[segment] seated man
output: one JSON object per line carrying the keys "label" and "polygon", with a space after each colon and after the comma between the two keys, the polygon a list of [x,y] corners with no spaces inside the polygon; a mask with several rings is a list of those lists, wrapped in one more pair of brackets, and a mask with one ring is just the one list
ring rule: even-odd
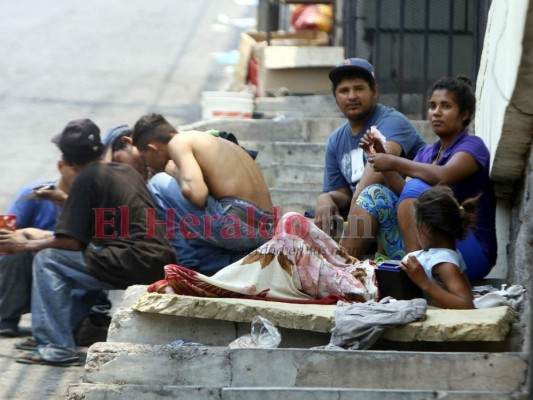
{"label": "seated man", "polygon": [[[166,219],[168,209],[180,208],[179,203],[182,198],[180,187],[176,179],[164,172],[158,173],[152,176],[151,171],[144,164],[137,149],[131,143],[131,131],[125,124],[109,129],[103,137],[104,149],[104,160],[128,164],[135,168],[148,182],[148,188],[154,199],[159,217],[162,220]],[[207,275],[211,275],[220,269],[234,262],[235,255],[228,252],[222,248],[215,252],[211,243],[200,238],[185,236],[180,232],[180,222],[181,218],[179,214],[174,214],[174,233],[168,237],[176,252],[181,266],[191,269],[200,271]]]}
{"label": "seated man", "polygon": [[[31,294],[33,253],[20,253],[16,254],[0,254],[0,336],[15,337],[19,335],[18,325],[22,315],[30,312]],[[64,182],[42,181],[23,187],[19,192],[7,210],[7,214],[15,215],[17,231],[29,238],[52,236],[58,214],[59,206],[48,200],[40,200],[36,198],[37,188],[52,185],[61,186]]]}
{"label": "seated man", "polygon": [[[367,165],[365,152],[359,147],[361,139],[366,132],[376,133],[377,128],[386,140],[385,146],[388,153],[411,159],[425,143],[414,127],[404,115],[393,109],[378,103],[379,92],[372,64],[365,60],[357,58],[349,58],[339,63],[329,73],[334,97],[340,110],[346,117],[347,121],[336,129],[329,137],[326,148],[325,166],[323,192],[317,200],[315,222],[318,227],[333,236],[338,237],[337,228],[341,226],[340,222],[349,215],[354,215],[355,202],[363,189],[371,184],[383,182],[383,177]],[[359,237],[373,240],[367,232],[370,228],[366,221],[358,221],[354,234]],[[353,257],[360,258],[366,253],[367,248],[353,248],[346,242],[342,243]]]}
{"label": "seated man", "polygon": [[[132,138],[133,144],[139,151],[147,166],[156,172],[164,172],[170,160],[174,165],[173,174],[180,186],[166,176],[157,175],[150,181],[149,186],[160,209],[166,209],[166,220],[179,221],[176,229],[184,238],[197,240],[196,252],[179,254],[180,264],[197,270],[207,275],[211,275],[223,267],[241,258],[271,238],[274,225],[274,210],[267,185],[257,164],[245,150],[228,140],[222,140],[206,132],[194,131],[179,133],[160,114],[151,114],[141,118],[135,125]],[[203,257],[209,252],[212,262]],[[170,192],[174,192],[173,196],[165,196]],[[181,262],[188,259],[189,265]]]}
{"label": "seated man", "polygon": [[149,226],[146,210],[154,209],[154,203],[142,179],[136,171],[128,165],[101,162],[102,146],[98,127],[88,119],[70,121],[63,131],[52,140],[61,150],[63,161],[72,167],[75,173],[70,183],[71,189],[53,236],[37,240],[28,240],[24,235],[4,230],[0,230],[0,250],[17,253],[37,252],[32,265],[34,273],[31,310],[33,334],[38,344],[38,352],[29,353],[19,358],[18,362],[57,365],[71,365],[80,362],[75,350],[71,311],[76,306],[70,292],[75,289],[96,290],[123,289],[134,284],[148,284],[163,277],[163,266],[176,261],[175,252],[165,238],[162,226]]}
{"label": "seated man", "polygon": [[104,161],[121,163],[130,165],[136,170],[137,170],[144,180],[148,180],[153,174],[145,164],[136,148],[132,147],[131,141],[132,130],[126,125],[119,125],[109,129],[102,137],[102,141],[104,146],[103,157]]}
{"label": "seated man", "polygon": [[[70,189],[67,183],[74,171],[60,159],[56,164],[62,178],[55,180],[40,181],[23,187],[19,192],[9,207],[7,214],[16,216],[16,232],[31,240],[40,239],[53,236],[56,223]],[[0,336],[15,337],[20,335],[18,326],[22,315],[30,312],[32,277],[32,266],[34,253],[0,254]],[[76,309],[72,315],[74,326],[78,326],[82,322],[77,316],[84,315],[84,309],[90,309],[98,299],[103,299],[104,294],[99,291],[76,290],[73,294],[76,298],[82,310]]]}

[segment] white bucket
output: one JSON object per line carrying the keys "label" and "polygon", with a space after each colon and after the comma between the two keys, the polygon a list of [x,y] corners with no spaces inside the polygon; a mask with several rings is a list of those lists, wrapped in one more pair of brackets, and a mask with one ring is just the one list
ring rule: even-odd
{"label": "white bucket", "polygon": [[207,91],[202,93],[202,98],[201,102],[202,108],[202,120],[208,120],[220,118],[252,118],[254,103],[253,94],[244,92],[229,92]]}

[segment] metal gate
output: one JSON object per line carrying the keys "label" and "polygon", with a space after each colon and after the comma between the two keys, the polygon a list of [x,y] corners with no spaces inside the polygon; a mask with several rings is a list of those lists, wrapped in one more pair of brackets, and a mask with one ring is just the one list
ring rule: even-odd
{"label": "metal gate", "polygon": [[380,91],[380,101],[401,111],[413,118],[425,119],[426,115],[427,92],[432,82],[443,76],[467,75],[475,83],[481,55],[486,22],[491,0],[343,0],[343,39],[346,57],[359,57],[366,58],[374,64],[376,76]]}

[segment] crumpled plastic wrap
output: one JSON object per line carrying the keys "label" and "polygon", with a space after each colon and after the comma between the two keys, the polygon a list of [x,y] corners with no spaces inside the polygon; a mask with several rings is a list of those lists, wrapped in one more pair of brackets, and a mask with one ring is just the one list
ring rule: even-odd
{"label": "crumpled plastic wrap", "polygon": [[277,348],[281,341],[281,336],[278,329],[266,318],[259,316],[255,316],[252,321],[251,326],[251,334],[244,335],[231,342],[228,347],[232,349],[243,348],[259,348],[268,349]]}

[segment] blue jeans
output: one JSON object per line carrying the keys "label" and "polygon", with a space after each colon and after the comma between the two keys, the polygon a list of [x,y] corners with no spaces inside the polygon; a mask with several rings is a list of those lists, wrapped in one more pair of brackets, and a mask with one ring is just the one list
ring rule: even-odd
{"label": "blue jeans", "polygon": [[75,345],[73,330],[77,323],[82,320],[88,315],[90,308],[84,307],[80,303],[80,299],[76,296],[72,296],[73,290],[80,289],[86,291],[105,290],[114,289],[113,285],[98,280],[90,273],[82,252],[53,249],[45,249],[36,254],[33,263],[33,281],[31,305],[33,335],[39,343],[44,345],[53,344],[59,345],[74,349]]}
{"label": "blue jeans", "polygon": [[[155,202],[159,218],[167,222],[167,231],[175,237],[168,237],[177,253],[180,266],[196,270],[208,276],[212,275],[222,268],[238,260],[270,239],[273,232],[259,229],[255,226],[250,226],[235,215],[231,214],[228,203],[220,202],[209,196],[205,208],[197,208],[185,198],[177,181],[167,173],[160,173],[153,176],[147,185]],[[262,212],[254,208],[256,215]]]}
{"label": "blue jeans", "polygon": [[[34,253],[18,253],[16,254],[0,256],[0,329],[4,329],[8,328],[16,331],[22,315],[31,312],[32,276],[32,265],[34,258]],[[77,308],[73,310],[71,317],[72,323],[74,327],[79,326],[83,320],[80,316],[88,312],[96,301],[100,292],[80,290],[75,289],[71,294],[76,300]]]}
{"label": "blue jeans", "polygon": [[20,319],[23,314],[30,312],[31,301],[32,271],[33,253],[17,253],[19,254],[5,255],[0,256],[0,329],[10,329],[17,330]]}

